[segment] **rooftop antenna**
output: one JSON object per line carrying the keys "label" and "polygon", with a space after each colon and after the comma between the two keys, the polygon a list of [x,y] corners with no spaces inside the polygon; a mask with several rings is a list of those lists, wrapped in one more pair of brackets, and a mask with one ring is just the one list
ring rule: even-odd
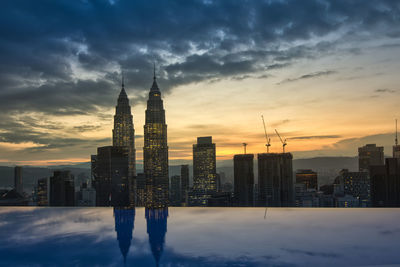
{"label": "rooftop antenna", "polygon": [[263,123],[265,136],[267,144],[266,142],[265,146],[267,147],[267,153],[269,153],[269,148],[271,145],[271,140],[268,135],[266,129],[265,123],[263,115],[261,115]]}
{"label": "rooftop antenna", "polygon": [[244,148],[244,154],[246,154],[246,151],[247,143],[242,143],[242,144]]}
{"label": "rooftop antenna", "polygon": [[285,147],[287,144],[286,138],[283,140],[277,130],[275,128],[275,131],[279,138],[282,144],[283,149],[283,153],[285,153]]}
{"label": "rooftop antenna", "polygon": [[124,87],[124,75],[123,71],[121,72],[122,78],[122,85],[121,83],[123,89]]}
{"label": "rooftop antenna", "polygon": [[153,80],[156,80],[156,75],[155,68],[155,64],[153,61]]}

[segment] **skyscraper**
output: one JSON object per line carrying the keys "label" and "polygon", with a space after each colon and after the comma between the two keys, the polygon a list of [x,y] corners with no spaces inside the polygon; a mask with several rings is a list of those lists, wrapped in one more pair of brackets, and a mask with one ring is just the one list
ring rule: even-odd
{"label": "skyscraper", "polygon": [[253,206],[253,200],[254,190],[253,192],[254,184],[254,175],[253,164],[254,154],[241,154],[239,155],[234,155],[234,191],[235,201],[237,205],[242,206]]}
{"label": "skyscraper", "polygon": [[181,165],[181,203],[184,203],[186,206],[187,204],[187,196],[189,189],[189,165]]}
{"label": "skyscraper", "polygon": [[129,156],[128,148],[125,146],[120,147],[112,146],[107,146],[105,147],[100,147],[99,146],[95,164],[97,164],[94,185],[96,189],[96,206],[128,206],[132,203],[129,200],[128,175],[129,170],[128,169]]}
{"label": "skyscraper", "polygon": [[16,166],[14,169],[14,187],[17,193],[21,195],[23,194],[23,190],[22,173],[22,167],[20,166]]}
{"label": "skyscraper", "polygon": [[170,190],[170,204],[173,206],[181,206],[181,178],[179,175],[175,175],[171,177]]}
{"label": "skyscraper", "polygon": [[48,178],[43,178],[38,180],[37,191],[37,205],[40,206],[48,206],[49,202],[48,201]]}
{"label": "skyscraper", "polygon": [[210,197],[217,192],[216,169],[216,148],[214,143],[212,143],[212,137],[211,136],[207,137],[197,137],[197,144],[193,144],[193,192],[191,192],[190,201],[190,205],[195,206],[207,206],[207,202]]}
{"label": "skyscraper", "polygon": [[74,176],[68,171],[54,171],[53,177],[50,177],[50,203],[49,201],[50,206],[75,206],[75,195],[74,180]]}
{"label": "skyscraper", "polygon": [[382,147],[377,147],[376,144],[368,144],[364,146],[359,148],[358,147],[359,157],[359,170],[360,172],[365,171],[369,171],[370,166],[383,165],[384,165],[384,148]]}
{"label": "skyscraper", "polygon": [[113,146],[118,147],[127,147],[128,151],[128,176],[129,200],[131,205],[134,205],[134,197],[136,169],[135,164],[136,164],[134,131],[133,118],[131,114],[131,108],[129,104],[129,100],[125,91],[124,86],[124,81],[122,78],[122,86],[121,91],[119,95],[116,108],[116,112],[114,118],[113,141]]}
{"label": "skyscraper", "polygon": [[168,165],[167,126],[165,120],[165,111],[163,107],[163,101],[161,97],[161,93],[156,81],[155,70],[154,72],[153,83],[149,93],[149,98],[147,102],[147,107],[145,116],[144,135],[143,160],[144,160],[144,171],[146,179],[146,206],[150,208],[160,208],[168,205],[169,194],[168,190],[169,186]]}
{"label": "skyscraper", "polygon": [[291,153],[263,153],[258,155],[258,171],[259,179],[258,177],[259,189],[259,206],[268,206],[285,207],[294,205],[294,187],[293,178],[292,159],[293,157]]}

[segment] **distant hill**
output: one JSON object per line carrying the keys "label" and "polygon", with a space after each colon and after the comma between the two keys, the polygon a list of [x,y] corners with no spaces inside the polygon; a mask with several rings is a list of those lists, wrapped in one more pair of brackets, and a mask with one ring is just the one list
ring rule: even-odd
{"label": "distant hill", "polygon": [[[321,185],[333,182],[339,171],[344,168],[354,171],[358,171],[358,157],[314,157],[316,158],[298,159],[293,159],[293,170],[294,172],[299,169],[311,169],[318,172],[319,185]],[[55,170],[70,170],[72,174],[74,174],[77,180],[77,187],[81,181],[90,178],[90,162],[87,162],[74,165],[66,165],[43,167],[39,167],[23,166],[23,176],[24,190],[30,193],[36,184],[38,179],[51,176],[54,169]],[[14,171],[13,167],[0,166],[0,188],[9,187],[13,187]],[[229,182],[233,183],[233,160],[217,161],[217,173],[225,172],[225,179],[222,183],[230,181]],[[169,176],[180,175],[180,165],[169,165]],[[192,185],[193,169],[192,165],[189,165],[189,170],[190,182]],[[256,183],[258,174],[257,165],[257,160],[255,160],[254,171]],[[142,172],[142,165],[138,163],[137,168],[138,172]]]}

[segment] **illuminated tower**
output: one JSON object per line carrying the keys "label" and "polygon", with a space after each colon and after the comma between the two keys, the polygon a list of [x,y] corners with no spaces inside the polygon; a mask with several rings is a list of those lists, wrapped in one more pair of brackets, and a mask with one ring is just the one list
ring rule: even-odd
{"label": "illuminated tower", "polygon": [[122,88],[118,98],[116,109],[116,113],[114,117],[113,142],[113,146],[118,147],[128,147],[128,175],[129,195],[130,203],[134,205],[134,195],[135,183],[136,169],[135,164],[136,164],[134,131],[133,118],[131,114],[131,108],[129,104],[129,100],[125,91],[124,86],[124,80],[122,77]]}
{"label": "illuminated tower", "polygon": [[149,93],[149,98],[147,102],[147,107],[145,115],[144,136],[143,158],[144,162],[144,170],[146,181],[146,207],[151,208],[157,208],[166,207],[168,204],[169,193],[168,192],[169,183],[168,174],[168,157],[167,134],[167,126],[165,122],[165,111],[163,107],[163,101],[161,98],[161,94],[156,81],[155,70],[154,72],[153,83]]}

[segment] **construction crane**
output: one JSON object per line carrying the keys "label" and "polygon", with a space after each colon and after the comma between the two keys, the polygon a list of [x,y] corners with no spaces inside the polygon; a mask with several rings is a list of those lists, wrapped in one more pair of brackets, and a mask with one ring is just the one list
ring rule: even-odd
{"label": "construction crane", "polygon": [[244,148],[244,154],[246,154],[246,149],[247,143],[242,143],[242,144]]}
{"label": "construction crane", "polygon": [[397,119],[395,119],[395,145],[397,146],[398,145],[398,141],[397,128]]}
{"label": "construction crane", "polygon": [[261,115],[263,123],[265,135],[266,141],[267,143],[265,145],[267,148],[267,153],[269,153],[269,148],[271,145],[271,140],[268,135],[266,129],[265,123],[263,115]]}
{"label": "construction crane", "polygon": [[283,149],[283,153],[285,153],[285,147],[287,144],[286,138],[283,140],[277,130],[275,128],[275,131],[279,138],[282,144]]}

